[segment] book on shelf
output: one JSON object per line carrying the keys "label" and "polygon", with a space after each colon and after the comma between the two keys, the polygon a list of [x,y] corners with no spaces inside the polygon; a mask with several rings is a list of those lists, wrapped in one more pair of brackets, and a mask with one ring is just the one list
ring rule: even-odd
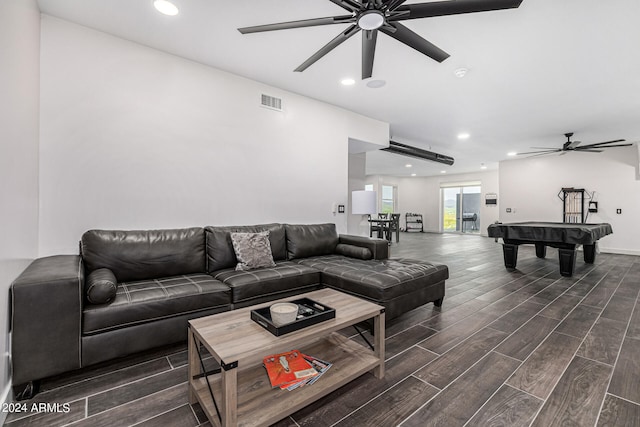
{"label": "book on shelf", "polygon": [[270,355],[263,359],[263,363],[266,370],[272,387],[277,388],[292,390],[314,382],[325,372],[331,367],[331,363],[322,360],[302,353],[298,350],[292,350],[292,351]]}
{"label": "book on shelf", "polygon": [[322,360],[308,355],[303,354],[303,358],[316,370],[317,374],[307,378],[294,383],[285,388],[290,391],[303,386],[312,384],[318,380],[332,365],[331,363]]}
{"label": "book on shelf", "polygon": [[303,379],[317,375],[317,371],[305,360],[301,352],[297,350],[270,355],[263,359],[263,363],[267,371],[270,382],[273,387],[279,387],[289,385]]}

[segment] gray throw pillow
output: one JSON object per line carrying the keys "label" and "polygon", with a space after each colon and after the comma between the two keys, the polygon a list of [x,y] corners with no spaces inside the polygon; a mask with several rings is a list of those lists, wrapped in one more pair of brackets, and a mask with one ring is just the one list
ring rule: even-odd
{"label": "gray throw pillow", "polygon": [[107,268],[101,268],[95,270],[88,275],[86,286],[86,296],[88,301],[93,304],[104,304],[110,302],[115,298],[117,289],[117,279],[111,270]]}
{"label": "gray throw pillow", "polygon": [[275,263],[273,259],[269,238],[269,231],[254,233],[230,233],[230,236],[237,260],[236,270],[247,270],[266,267],[274,267]]}

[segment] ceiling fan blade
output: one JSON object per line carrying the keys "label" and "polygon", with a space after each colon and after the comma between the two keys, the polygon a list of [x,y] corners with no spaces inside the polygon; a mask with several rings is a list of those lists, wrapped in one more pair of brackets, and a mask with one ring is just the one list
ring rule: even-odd
{"label": "ceiling fan blade", "polygon": [[372,76],[373,67],[374,61],[375,49],[378,30],[364,30],[362,33],[362,80],[366,79]]}
{"label": "ceiling fan blade", "polygon": [[288,29],[308,27],[326,25],[355,22],[355,18],[351,15],[343,15],[341,16],[318,18],[286,22],[262,25],[238,28],[238,31],[244,34],[270,31]]}
{"label": "ceiling fan blade", "polygon": [[581,149],[586,148],[588,149],[590,148],[601,149],[608,148],[623,147],[630,146],[634,145],[632,143],[628,143],[626,144],[607,145],[603,146],[592,146],[592,145],[580,147],[577,149]]}
{"label": "ceiling fan blade", "polygon": [[597,143],[584,145],[583,147],[597,147],[609,144],[611,144],[625,141],[625,139],[617,139],[619,140],[614,140],[610,141]]}
{"label": "ceiling fan blade", "polygon": [[577,147],[579,148],[576,148],[572,151],[589,152],[594,152],[599,153],[603,151],[604,150],[600,150],[591,148]]}
{"label": "ceiling fan blade", "polygon": [[450,55],[403,25],[397,22],[389,23],[391,27],[395,28],[395,31],[392,31],[385,26],[381,27],[380,30],[391,37],[428,56],[438,62],[441,62],[448,58]]}
{"label": "ceiling fan blade", "polygon": [[347,10],[351,12],[355,12],[360,10],[361,9],[361,5],[357,2],[353,0],[330,0],[330,1]]}
{"label": "ceiling fan blade", "polygon": [[536,153],[537,152],[529,153],[526,154],[531,154],[526,157],[528,158],[540,156],[553,154],[557,152],[560,152],[560,155],[563,155],[567,153],[560,150],[555,150],[557,151],[540,152]]}
{"label": "ceiling fan blade", "polygon": [[387,10],[392,11],[407,1],[405,0],[391,0],[385,3],[387,3]]}
{"label": "ceiling fan blade", "polygon": [[518,152],[517,155],[529,155],[533,154],[535,155],[542,154],[546,154],[564,151],[561,149],[544,149],[546,150],[539,151],[525,152],[521,152],[523,153]]}
{"label": "ceiling fan blade", "polygon": [[455,1],[443,1],[406,5],[398,7],[396,10],[400,11],[409,10],[409,16],[401,19],[411,19],[450,15],[489,11],[500,10],[514,8],[518,8],[523,0],[457,0]]}
{"label": "ceiling fan blade", "polygon": [[353,24],[348,29],[341,33],[319,50],[293,71],[302,72],[317,61],[339,45],[357,33],[360,29],[357,25]]}

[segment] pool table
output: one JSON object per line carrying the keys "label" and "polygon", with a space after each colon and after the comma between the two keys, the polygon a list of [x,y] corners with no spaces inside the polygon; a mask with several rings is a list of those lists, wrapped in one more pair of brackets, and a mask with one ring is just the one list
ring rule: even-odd
{"label": "pool table", "polygon": [[505,267],[509,269],[516,269],[518,246],[522,244],[534,244],[536,248],[536,255],[540,258],[544,258],[546,254],[546,246],[558,248],[559,256],[560,272],[561,276],[572,276],[575,265],[577,245],[583,245],[584,261],[591,264],[595,261],[597,240],[613,232],[609,223],[590,224],[540,222],[521,222],[519,223],[501,223],[491,224],[488,228],[488,237],[503,238],[503,251]]}

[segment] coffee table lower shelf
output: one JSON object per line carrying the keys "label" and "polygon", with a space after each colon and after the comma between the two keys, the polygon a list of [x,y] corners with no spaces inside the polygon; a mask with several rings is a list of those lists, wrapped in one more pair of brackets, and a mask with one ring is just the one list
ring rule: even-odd
{"label": "coffee table lower shelf", "polygon": [[[332,367],[315,383],[292,391],[272,389],[265,370],[262,365],[245,368],[238,366],[237,390],[237,426],[268,426],[293,413],[346,384],[370,370],[380,367],[381,361],[371,350],[337,333],[332,334],[308,346],[297,349],[305,353],[333,363]],[[218,418],[205,378],[190,379],[190,386],[207,416],[213,425],[219,425]],[[208,377],[218,405],[222,396],[220,374]]]}

